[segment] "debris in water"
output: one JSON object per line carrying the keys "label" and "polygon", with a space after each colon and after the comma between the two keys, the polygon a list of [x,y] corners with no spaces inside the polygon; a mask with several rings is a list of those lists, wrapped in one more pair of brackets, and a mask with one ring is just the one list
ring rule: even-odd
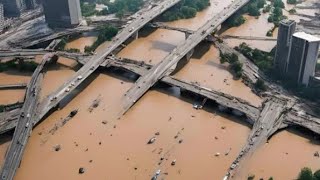
{"label": "debris in water", "polygon": [[156,132],[155,135],[159,136],[160,134],[160,132]]}
{"label": "debris in water", "polygon": [[54,150],[57,151],[61,150],[61,145],[56,145],[55,147],[54,145]]}
{"label": "debris in water", "polygon": [[180,145],[183,141],[181,138],[179,141],[179,143]]}
{"label": "debris in water", "polygon": [[216,157],[220,156],[220,153],[218,151],[215,155]]}
{"label": "debris in water", "polygon": [[319,152],[317,150],[314,154],[315,157],[319,157]]}
{"label": "debris in water", "polygon": [[152,137],[148,142],[147,144],[153,144],[155,142],[156,138],[157,137]]}
{"label": "debris in water", "polygon": [[226,129],[226,127],[224,126],[222,126],[221,129]]}
{"label": "debris in water", "polygon": [[105,124],[103,125],[107,124],[107,121],[102,121],[102,124]]}
{"label": "debris in water", "polygon": [[218,140],[218,138],[219,137],[215,136],[215,140]]}
{"label": "debris in water", "polygon": [[176,159],[172,161],[171,164],[173,167],[176,163]]}
{"label": "debris in water", "polygon": [[152,178],[151,180],[157,180],[157,179],[161,172],[161,170],[157,170],[155,174]]}
{"label": "debris in water", "polygon": [[89,112],[91,113],[94,109],[98,107],[101,101],[101,95],[99,95],[98,98],[93,101],[91,105],[88,109]]}
{"label": "debris in water", "polygon": [[86,170],[85,169],[83,167],[79,168],[79,172],[78,170],[79,174],[83,174],[85,171]]}
{"label": "debris in water", "polygon": [[74,109],[76,110],[71,111],[69,115],[70,117],[74,117],[78,112],[78,109]]}
{"label": "debris in water", "polygon": [[93,161],[94,160],[89,160],[89,163],[92,163]]}
{"label": "debris in water", "polygon": [[225,154],[225,156],[228,156],[232,149],[233,148],[229,148],[229,149]]}

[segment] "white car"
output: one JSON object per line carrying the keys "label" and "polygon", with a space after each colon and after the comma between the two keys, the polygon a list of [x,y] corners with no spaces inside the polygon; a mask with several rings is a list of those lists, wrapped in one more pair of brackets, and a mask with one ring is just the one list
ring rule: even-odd
{"label": "white car", "polygon": [[134,27],[133,27],[129,29],[129,32],[132,32],[134,29]]}
{"label": "white car", "polygon": [[68,88],[64,90],[66,91],[64,92],[70,92],[70,89]]}
{"label": "white car", "polygon": [[83,77],[81,75],[76,78],[79,80],[81,80]]}

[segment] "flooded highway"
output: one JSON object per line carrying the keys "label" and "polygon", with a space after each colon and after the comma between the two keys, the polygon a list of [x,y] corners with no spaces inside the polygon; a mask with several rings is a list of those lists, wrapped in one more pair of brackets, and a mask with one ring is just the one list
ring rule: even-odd
{"label": "flooded highway", "polygon": [[[64,108],[54,113],[34,130],[27,148],[21,167],[18,171],[16,179],[41,179],[45,177],[52,179],[98,179],[102,178],[119,179],[149,179],[158,168],[168,173],[168,178],[180,177],[184,179],[204,178],[215,177],[219,179],[223,177],[225,171],[230,163],[235,157],[245,142],[250,129],[235,118],[222,115],[215,111],[206,112],[202,110],[198,111],[192,108],[192,104],[179,99],[179,93],[174,89],[170,88],[163,92],[155,91],[148,92],[146,96],[122,118],[116,122],[108,122],[109,107],[118,100],[131,85],[130,82],[123,81],[110,75],[99,74],[92,83]],[[58,129],[54,134],[49,133],[53,126],[75,108],[79,109],[79,113],[64,126]],[[101,98],[99,106],[90,112],[88,109],[95,98]],[[156,142],[150,145],[146,143],[154,136],[158,137]],[[80,176],[77,170],[83,166],[87,172]],[[173,159],[177,159],[177,165],[172,168],[170,164]],[[54,148],[57,145],[61,145],[61,150],[55,152]],[[219,169],[219,173],[214,173],[210,168]],[[217,152],[221,152],[221,157],[214,156]],[[203,169],[198,169],[199,165],[207,167]],[[159,166],[160,158],[165,158]],[[197,170],[192,173],[191,169]],[[180,145],[179,140],[183,140]],[[229,152],[227,156],[223,154]],[[46,161],[42,162],[45,157]]]}

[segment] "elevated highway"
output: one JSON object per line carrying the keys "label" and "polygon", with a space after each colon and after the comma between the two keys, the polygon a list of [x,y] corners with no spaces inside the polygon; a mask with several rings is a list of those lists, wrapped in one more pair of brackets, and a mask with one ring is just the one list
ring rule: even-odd
{"label": "elevated highway", "polygon": [[137,81],[128,91],[122,99],[122,109],[119,115],[120,116],[126,112],[130,107],[134,105],[137,100],[143,96],[148,90],[151,87],[159,80],[165,76],[168,75],[174,71],[176,66],[181,59],[187,55],[191,56],[190,54],[196,46],[216,29],[227,19],[238,10],[243,6],[249,2],[249,0],[235,0],[233,3],[217,14],[211,19],[206,22],[205,24],[192,34],[183,42],[179,45],[167,56],[159,63],[151,68],[144,76],[140,77]]}
{"label": "elevated highway", "polygon": [[34,119],[37,115],[36,110],[38,102],[38,98],[40,90],[43,77],[43,69],[46,63],[50,60],[50,55],[43,57],[42,63],[38,66],[34,72],[32,77],[28,85],[26,95],[25,101],[19,115],[12,141],[10,146],[6,154],[4,165],[1,171],[1,179],[6,180],[12,180],[19,165],[28,139],[31,133],[33,127]]}
{"label": "elevated highway", "polygon": [[134,20],[118,33],[118,35],[113,38],[112,44],[102,51],[97,52],[97,54],[92,57],[84,66],[75,73],[75,75],[66,82],[46,99],[45,101],[40,104],[41,111],[38,117],[35,121],[37,124],[50,110],[58,105],[60,101],[69,95],[76,88],[88,77],[102,64],[109,64],[112,60],[106,58],[117,48],[127,40],[131,37],[136,35],[139,30],[153,19],[161,14],[168,9],[180,2],[182,0],[168,0],[160,3],[144,13],[138,16]]}

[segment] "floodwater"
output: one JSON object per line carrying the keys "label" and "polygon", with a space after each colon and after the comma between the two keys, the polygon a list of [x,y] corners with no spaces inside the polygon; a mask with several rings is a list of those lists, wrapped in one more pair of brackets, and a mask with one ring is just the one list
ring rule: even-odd
{"label": "floodwater", "polygon": [[171,22],[167,22],[167,25],[175,27],[184,28],[192,30],[196,30],[206,23],[209,20],[215,15],[220,12],[226,7],[230,5],[232,2],[232,0],[210,0],[211,5],[209,7],[202,11],[197,13],[196,17],[191,19],[182,19],[177,21]]}
{"label": "floodwater", "polygon": [[[0,73],[0,84],[4,85],[7,84],[13,84],[28,83],[31,77],[31,74],[29,73],[23,73],[15,71],[8,71]],[[24,98],[25,93],[25,89],[19,89],[15,90],[0,90],[0,103],[1,105],[12,104],[18,102],[22,102]]]}
{"label": "floodwater", "polygon": [[[221,91],[225,93],[233,95],[240,98],[245,99],[254,105],[259,106],[261,105],[261,99],[257,96],[240,80],[234,80],[232,75],[226,66],[220,64],[219,51],[212,45],[209,50],[199,59],[194,58],[175,76],[181,79],[191,82],[197,82],[206,87]],[[158,63],[178,45],[185,40],[185,35],[181,32],[159,29],[157,29],[149,35],[145,37],[145,36],[133,41],[118,54],[119,57],[142,61],[154,65]],[[212,6],[201,12],[193,19],[181,20],[169,23],[168,25],[191,29],[200,27],[204,23],[214,14],[221,10],[225,6],[229,5],[228,1],[224,1],[222,5],[217,6],[216,2],[212,1]],[[202,52],[204,48],[196,48],[201,50]]]}
{"label": "floodwater", "polygon": [[161,29],[157,29],[146,37],[141,37],[138,39],[133,41],[129,45],[119,52],[117,56],[124,58],[127,58],[135,60],[142,61],[146,62],[146,63],[154,65],[158,63],[171,52],[174,48],[185,40],[185,36],[184,33],[173,31]]}
{"label": "floodwater", "polygon": [[3,134],[1,135],[0,146],[0,168],[2,167],[5,159],[5,155],[8,148],[10,144],[12,137],[12,136],[7,134]]}
{"label": "floodwater", "polygon": [[[221,34],[222,36],[227,35],[237,36],[266,37],[267,32],[274,26],[273,23],[268,22],[269,13],[262,13],[257,19],[251,16],[245,15],[246,21],[245,23],[238,27],[234,27],[227,30]],[[275,47],[277,41],[268,41],[254,40],[232,39],[225,39],[224,41],[232,47],[237,46],[243,42],[247,43],[250,47],[257,48],[264,51],[269,52]],[[291,15],[287,12],[295,6],[293,5],[287,4],[286,0],[283,0],[285,5],[285,9],[282,13],[290,19],[294,20],[299,23],[300,19],[309,20],[308,18],[296,15]],[[302,14],[310,15],[314,16],[314,14],[319,10],[313,9],[297,9],[297,13]],[[278,33],[277,29],[273,32],[273,37],[276,38]],[[311,2],[313,0],[308,0],[301,5],[303,5]]]}
{"label": "floodwater", "polygon": [[[244,84],[241,79],[239,80],[235,80],[229,70],[227,65],[223,65],[220,63],[219,50],[212,45],[206,45],[208,49],[201,57],[197,59],[198,58],[193,57],[187,65],[174,76],[180,79],[190,82],[198,82],[201,86],[216,90],[221,92],[235,96],[240,98],[246,100],[253,105],[257,106],[261,106],[262,101],[261,98],[254,94],[249,87]],[[204,51],[200,49],[202,48],[197,48],[198,51]]]}
{"label": "floodwater", "polygon": [[[160,178],[173,179],[222,179],[228,168],[239,153],[246,141],[250,130],[242,120],[218,112],[213,109],[197,110],[192,108],[192,100],[181,97],[177,88],[150,90],[119,120],[112,119],[114,107],[120,100],[127,90],[132,86],[132,82],[121,78],[113,73],[97,73],[91,76],[92,82],[72,100],[65,106],[54,112],[33,130],[25,151],[21,165],[16,174],[15,180],[55,179],[150,179],[159,168],[162,172]],[[315,168],[313,153],[318,146],[310,144],[306,138],[284,131],[273,137],[269,144],[259,149],[243,168],[239,177],[243,179],[250,173],[254,173],[258,177],[267,177],[272,176],[276,179],[293,179],[301,167],[308,166]],[[219,61],[219,52],[214,46],[210,46],[200,57],[194,56],[189,63],[179,72],[175,76],[183,80],[197,82],[203,86],[242,98],[257,106],[261,106],[261,99],[255,95],[239,80],[234,80],[226,65],[221,65]],[[132,42],[120,52],[117,56],[131,59],[144,61],[149,64],[157,64],[179,44],[183,42],[185,38],[184,33],[159,29]],[[44,79],[41,99],[45,97],[66,81],[74,73],[75,63],[71,60],[60,58],[57,65],[50,68]],[[231,3],[231,1],[212,1],[212,6],[204,11],[197,14],[197,18],[168,23],[173,26],[187,28],[195,30],[206,22],[212,15]],[[93,43],[95,37],[84,37],[69,43],[66,48],[77,48],[82,51],[85,46]],[[248,22],[262,23],[258,20],[252,18],[243,26],[248,28],[240,29],[236,33],[245,32],[253,31],[264,36],[268,28],[263,32]],[[62,121],[73,109],[79,109],[78,114],[62,126]],[[9,142],[0,145],[1,156],[9,144]],[[99,47],[97,51],[101,51],[111,42],[106,42]],[[95,100],[99,100],[98,108],[90,108]],[[148,140],[156,136],[156,140],[153,144],[147,145]],[[78,173],[80,167],[86,168],[84,174]],[[54,151],[58,144],[62,148],[58,151]],[[177,160],[175,166],[170,165],[173,160]],[[280,169],[289,166],[293,169]],[[202,45],[198,50],[203,51]],[[262,16],[258,19],[266,20]]]}
{"label": "floodwater", "polygon": [[256,179],[262,178],[267,179],[272,176],[275,179],[296,179],[300,171],[304,167],[310,167],[314,171],[318,170],[320,166],[320,161],[319,157],[315,157],[314,153],[320,150],[319,141],[311,141],[312,137],[304,135],[295,131],[282,131],[274,136],[269,142],[270,143],[264,145],[253,154],[251,158],[245,163],[243,165],[240,172],[238,177],[233,179],[240,179],[238,180],[247,179],[249,174],[255,175]]}
{"label": "floodwater", "polygon": [[[268,23],[268,20],[269,14],[262,14],[257,20],[256,18],[251,16],[245,15],[243,16],[246,18],[246,22],[240,26],[231,28],[222,33],[222,36],[228,35],[239,36],[260,37],[266,37],[266,33],[273,27],[273,23]],[[257,48],[269,52],[276,45],[276,41],[261,41],[253,40],[233,39],[225,39],[224,41],[232,47],[233,47],[237,46],[243,42],[245,42],[251,47]],[[276,33],[274,33],[274,36],[276,36]]]}
{"label": "floodwater", "polygon": [[[80,94],[61,110],[55,112],[42,123],[35,128],[28,144],[20,167],[17,172],[15,179],[31,180],[36,179],[148,179],[160,168],[163,172],[162,176],[171,179],[221,179],[229,166],[237,155],[247,139],[250,129],[241,122],[232,117],[221,115],[213,109],[209,112],[193,109],[192,104],[179,99],[179,92],[173,88],[163,92],[153,90],[149,92],[120,120],[109,120],[111,106],[119,100],[132,84],[123,80],[116,78],[112,75],[99,74]],[[79,113],[64,126],[59,128],[53,135],[49,132],[54,126],[58,122],[76,108],[79,109]],[[99,106],[90,112],[89,107],[96,98],[101,100]],[[148,145],[148,140],[155,135],[157,138],[154,144]],[[80,167],[85,168],[85,174],[77,174]],[[61,150],[57,152],[53,147],[61,144]],[[170,165],[173,159],[177,160],[175,167]],[[220,157],[216,157],[215,153],[221,153]],[[159,166],[160,158],[165,158]],[[154,134],[159,131],[159,135]],[[179,140],[183,140],[180,145]],[[226,151],[230,154],[225,155]]]}
{"label": "floodwater", "polygon": [[50,67],[49,68],[44,77],[42,84],[42,88],[40,94],[40,100],[42,100],[59,88],[62,84],[72,77],[72,75],[76,72],[71,68],[74,68],[77,63],[73,60],[61,57],[58,58],[57,64]]}
{"label": "floodwater", "polygon": [[91,46],[97,39],[97,36],[94,34],[85,34],[84,36],[77,39],[71,41],[67,43],[66,47],[65,48],[65,49],[69,49],[73,48],[78,49],[81,51],[79,52],[84,52],[84,48],[87,46]]}

